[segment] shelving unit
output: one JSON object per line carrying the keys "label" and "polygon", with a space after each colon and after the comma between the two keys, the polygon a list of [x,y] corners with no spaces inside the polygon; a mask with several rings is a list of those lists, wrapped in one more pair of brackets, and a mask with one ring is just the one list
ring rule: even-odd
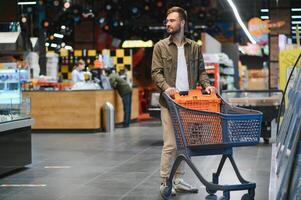
{"label": "shelving unit", "polygon": [[224,90],[231,90],[235,88],[234,83],[234,69],[233,62],[224,54],[204,54],[205,68],[210,80],[211,84],[216,87],[219,91]]}
{"label": "shelving unit", "polygon": [[216,88],[220,87],[219,86],[219,67],[217,63],[213,63],[215,64],[206,64],[205,67],[207,74],[208,74],[211,85],[212,85]]}
{"label": "shelving unit", "polygon": [[219,66],[220,70],[220,90],[230,90],[234,89],[234,67],[232,66],[228,66],[224,64],[221,63]]}

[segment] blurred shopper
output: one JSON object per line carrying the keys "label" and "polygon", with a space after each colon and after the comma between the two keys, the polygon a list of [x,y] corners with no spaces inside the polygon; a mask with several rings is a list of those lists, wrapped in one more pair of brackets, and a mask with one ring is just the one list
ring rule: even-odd
{"label": "blurred shopper", "polygon": [[117,90],[119,95],[121,96],[123,103],[124,118],[123,119],[123,127],[129,127],[130,122],[131,118],[131,105],[132,93],[132,89],[128,83],[127,81],[122,78],[116,73],[111,69],[106,69],[107,74],[109,78],[110,83],[112,87],[113,88]]}
{"label": "blurred shopper", "polygon": [[[169,36],[155,44],[153,52],[152,63],[152,78],[156,86],[160,89],[161,93],[164,92],[171,96],[180,91],[187,91],[190,89],[195,89],[198,84],[199,84],[209,93],[214,91],[214,87],[210,86],[209,79],[205,71],[201,48],[197,43],[189,39],[184,36],[184,30],[187,25],[187,15],[185,10],[179,7],[172,7],[167,12],[166,25],[166,29]],[[166,103],[160,94],[161,117],[163,129],[163,147],[161,157],[160,174],[162,179],[160,188],[160,192],[164,190],[170,172],[170,168],[176,156],[176,143],[171,120]],[[181,163],[176,173],[173,183],[172,195],[173,195],[177,192],[198,192],[198,189],[183,181],[184,169],[184,163]]]}
{"label": "blurred shopper", "polygon": [[80,60],[77,62],[75,67],[73,71],[72,72],[72,81],[76,83],[79,82],[84,82],[85,80],[83,69],[85,68],[85,64],[84,60],[80,59],[82,60]]}

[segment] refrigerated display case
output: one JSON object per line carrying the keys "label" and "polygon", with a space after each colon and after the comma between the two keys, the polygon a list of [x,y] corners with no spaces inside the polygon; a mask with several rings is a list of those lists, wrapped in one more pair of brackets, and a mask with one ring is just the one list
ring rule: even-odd
{"label": "refrigerated display case", "polygon": [[20,84],[20,71],[17,69],[0,70],[0,164],[0,175],[1,175],[15,169],[21,168],[31,163],[31,127],[33,120],[31,117],[30,100],[28,97],[22,98]]}

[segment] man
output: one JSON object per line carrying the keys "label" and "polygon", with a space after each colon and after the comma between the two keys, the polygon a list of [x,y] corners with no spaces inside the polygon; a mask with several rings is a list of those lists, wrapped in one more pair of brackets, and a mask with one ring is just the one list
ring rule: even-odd
{"label": "man", "polygon": [[109,80],[112,87],[112,88],[117,89],[118,93],[122,99],[123,103],[124,118],[123,119],[123,127],[129,127],[130,122],[131,118],[131,105],[132,89],[127,81],[122,78],[116,73],[115,72],[113,73],[111,69],[106,69],[108,77],[109,75]]}
{"label": "man", "polygon": [[[179,7],[172,7],[167,11],[166,28],[169,37],[159,41],[154,47],[152,62],[152,78],[155,84],[162,92],[166,92],[168,95],[173,96],[177,92],[196,88],[197,84],[200,84],[209,93],[214,92],[214,87],[210,86],[209,79],[205,71],[203,59],[201,52],[201,47],[195,42],[185,37],[184,32],[186,22],[186,11]],[[166,103],[160,94],[161,117],[163,129],[163,147],[161,157],[160,173],[162,180],[160,188],[160,192],[164,190],[170,171],[170,167],[176,155],[176,143],[171,120],[170,115],[166,107]],[[184,163],[181,163],[176,173],[173,183],[173,195],[175,191],[190,192],[198,192],[198,190],[182,180],[182,176],[184,175]]]}

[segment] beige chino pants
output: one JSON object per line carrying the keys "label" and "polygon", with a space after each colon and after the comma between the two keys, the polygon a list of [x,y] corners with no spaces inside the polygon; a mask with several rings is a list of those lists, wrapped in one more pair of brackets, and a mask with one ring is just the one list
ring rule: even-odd
{"label": "beige chino pants", "polygon": [[[176,157],[177,146],[176,145],[176,141],[173,129],[171,118],[168,109],[162,106],[161,107],[161,118],[163,130],[163,145],[161,157],[160,174],[163,179],[169,177],[169,174],[173,163]],[[181,163],[177,170],[175,177],[177,178],[181,178],[184,174],[184,162],[181,162]]]}

